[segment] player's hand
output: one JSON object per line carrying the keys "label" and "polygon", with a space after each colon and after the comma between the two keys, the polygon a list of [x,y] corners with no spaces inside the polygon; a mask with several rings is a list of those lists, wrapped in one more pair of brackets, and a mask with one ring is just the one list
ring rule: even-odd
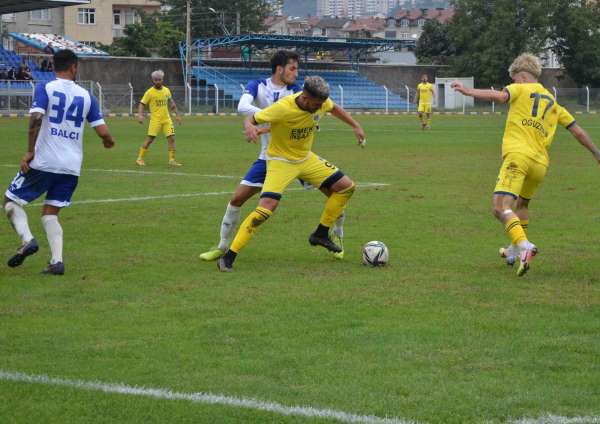
{"label": "player's hand", "polygon": [[181,126],[182,122],[181,116],[177,115],[176,116],[176,121],[179,126],[180,124]]}
{"label": "player's hand", "polygon": [[29,164],[33,159],[34,157],[34,153],[30,152],[26,152],[28,153],[25,153],[21,161],[20,168],[23,173],[27,173],[30,169]]}
{"label": "player's hand", "polygon": [[137,118],[138,123],[143,124],[144,120],[144,116],[142,115],[138,115]]}
{"label": "player's hand", "polygon": [[103,144],[106,149],[110,149],[110,148],[114,147],[115,143],[114,139],[111,137],[109,138],[103,139]]}
{"label": "player's hand", "polygon": [[258,134],[261,135],[267,133],[268,133],[272,130],[271,129],[270,127],[261,127],[263,128],[258,128]]}
{"label": "player's hand", "polygon": [[244,131],[245,136],[248,142],[251,142],[256,143],[257,139],[259,135],[259,128],[253,125],[249,124],[249,125],[245,126]]}
{"label": "player's hand", "polygon": [[465,94],[466,89],[465,88],[463,83],[459,81],[453,81],[451,84],[451,88],[455,89],[454,90],[463,94]]}
{"label": "player's hand", "polygon": [[357,139],[358,143],[358,145],[360,145],[362,146],[366,138],[364,131],[360,125],[357,125],[359,126],[353,128],[353,130]]}

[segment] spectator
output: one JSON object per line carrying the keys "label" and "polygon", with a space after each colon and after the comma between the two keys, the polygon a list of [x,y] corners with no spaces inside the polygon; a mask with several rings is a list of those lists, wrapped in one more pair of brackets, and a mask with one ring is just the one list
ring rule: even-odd
{"label": "spectator", "polygon": [[48,69],[49,61],[45,58],[41,61],[40,68],[42,72],[46,72]]}
{"label": "spectator", "polygon": [[47,70],[47,72],[51,72],[55,71],[53,69],[53,64],[50,60],[48,63]]}
{"label": "spectator", "polygon": [[9,79],[8,78],[8,74],[5,68],[2,68],[0,71],[0,81]]}
{"label": "spectator", "polygon": [[22,80],[24,81],[33,80],[33,77],[29,68],[26,64],[22,64],[19,68],[16,78],[18,79],[16,80]]}
{"label": "spectator", "polygon": [[53,50],[52,44],[53,43],[49,42],[48,43],[44,49],[44,53],[51,54],[55,53],[54,52],[54,48]]}
{"label": "spectator", "polygon": [[11,67],[7,74],[7,79],[10,80],[16,80],[16,72],[14,67]]}

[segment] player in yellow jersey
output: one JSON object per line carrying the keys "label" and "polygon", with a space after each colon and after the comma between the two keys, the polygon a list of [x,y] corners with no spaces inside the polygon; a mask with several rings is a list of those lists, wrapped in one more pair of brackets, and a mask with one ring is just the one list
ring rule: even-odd
{"label": "player in yellow jersey", "polygon": [[522,277],[528,270],[532,260],[538,252],[537,247],[528,240],[526,232],[529,221],[529,204],[539,186],[543,182],[549,163],[548,149],[552,142],[558,125],[567,128],[580,143],[591,152],[598,163],[600,163],[600,151],[594,144],[589,136],[576,122],[572,115],[563,107],[559,105],[553,95],[538,82],[542,69],[538,58],[530,54],[522,54],[514,60],[508,71],[514,83],[507,86],[503,91],[471,89],[456,81],[451,84],[455,90],[465,95],[481,99],[510,105],[505,127],[502,146],[503,163],[500,170],[493,196],[493,209],[495,217],[502,222],[511,240],[511,246],[501,249],[500,253],[510,265],[510,256],[519,257],[519,266],[516,274]]}
{"label": "player in yellow jersey", "polygon": [[147,134],[143,144],[140,148],[136,164],[140,166],[145,166],[144,156],[160,131],[167,137],[168,145],[168,164],[172,166],[182,166],[175,160],[175,132],[169,109],[176,114],[177,123],[181,125],[181,119],[171,93],[169,89],[163,85],[164,72],[161,70],[156,70],[151,74],[153,86],[146,91],[139,104],[137,120],[142,125],[144,121],[144,109],[146,105],[149,109],[150,113],[150,121]]}
{"label": "player in yellow jersey", "polygon": [[423,74],[421,78],[421,83],[418,84],[415,102],[418,106],[417,114],[421,123],[423,129],[431,129],[432,104],[434,96],[435,96],[434,85],[428,82],[428,74]]}
{"label": "player in yellow jersey", "polygon": [[355,188],[354,182],[334,165],[318,157],[312,150],[312,146],[317,125],[327,112],[352,127],[360,145],[365,144],[365,135],[361,126],[346,112],[329,98],[329,87],[323,79],[315,76],[306,78],[302,92],[284,97],[272,105],[247,117],[244,123],[246,138],[251,141],[255,141],[258,135],[258,124],[270,124],[271,138],[266,152],[267,164],[266,177],[262,189],[258,206],[242,223],[228,251],[219,260],[217,264],[220,271],[232,271],[235,258],[248,243],[260,225],[266,221],[276,209],[287,186],[298,178],[320,189],[327,189],[331,193],[327,199],[318,227],[309,237],[309,244],[322,246],[332,252],[341,252],[341,248],[332,241],[329,235],[329,230],[342,213]]}

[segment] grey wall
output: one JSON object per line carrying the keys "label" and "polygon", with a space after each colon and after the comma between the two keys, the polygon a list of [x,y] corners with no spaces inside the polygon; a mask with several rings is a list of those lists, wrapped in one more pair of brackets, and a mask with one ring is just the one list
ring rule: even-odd
{"label": "grey wall", "polygon": [[[170,86],[183,86],[182,66],[179,59],[151,58],[89,57],[80,59],[80,66],[79,79],[97,81],[104,85],[125,85],[130,82],[136,91],[142,90],[151,84],[150,77],[151,72],[160,68],[165,72],[165,85]],[[385,85],[392,90],[402,92],[406,83],[413,91],[419,82],[422,74],[426,73],[431,81],[448,69],[442,66],[415,65],[411,66],[399,65],[361,65],[359,69],[360,73],[380,84]],[[577,86],[561,69],[544,69],[541,81],[546,87],[572,88]],[[346,64],[330,64],[322,65],[309,63],[301,65],[307,68],[317,67],[321,68],[350,70],[350,66]],[[208,63],[217,66],[241,66],[239,62],[223,61],[214,60]],[[257,62],[253,65],[260,67],[269,67],[266,62]]]}
{"label": "grey wall", "polygon": [[96,57],[84,57],[80,58],[79,75],[79,80],[90,80],[98,82],[103,85],[126,85],[130,83],[134,86],[134,90],[139,91],[147,88],[152,84],[150,75],[154,70],[161,69],[165,72],[165,85],[170,86],[183,86],[182,66],[179,59],[147,58]]}

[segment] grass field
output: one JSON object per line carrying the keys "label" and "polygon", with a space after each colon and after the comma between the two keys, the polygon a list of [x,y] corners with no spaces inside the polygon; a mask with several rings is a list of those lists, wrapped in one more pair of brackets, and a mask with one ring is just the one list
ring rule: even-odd
{"label": "grass field", "polygon": [[[133,163],[145,129],[129,119],[109,120],[118,145],[112,150],[103,149],[91,130],[87,130],[84,169],[72,206],[60,214],[65,234],[65,277],[39,276],[50,255],[35,204],[27,208],[32,229],[41,244],[40,252],[16,270],[0,265],[0,422],[130,422],[283,423],[332,422],[325,416],[312,418],[248,408],[136,396],[48,384],[13,381],[6,375],[17,372],[76,380],[115,383],[187,393],[202,392],[338,411],[362,416],[393,417],[388,422],[459,423],[500,423],[527,417],[536,419],[548,415],[588,418],[561,422],[600,422],[600,222],[599,167],[568,133],[560,129],[551,151],[553,165],[531,209],[530,237],[542,251],[524,279],[497,258],[497,249],[507,241],[500,224],[491,216],[491,195],[499,165],[503,116],[435,117],[433,130],[423,133],[414,117],[359,117],[367,132],[368,147],[358,149],[350,130],[332,118],[325,120],[314,149],[359,182],[389,185],[359,187],[347,210],[345,261],[334,261],[325,251],[308,246],[307,237],[317,224],[324,200],[319,191],[288,191],[280,208],[238,258],[234,274],[218,273],[214,263],[200,263],[196,255],[217,242],[220,221],[230,193],[258,152],[242,139],[240,117],[189,118],[178,129],[178,158],[185,166],[175,170],[166,167],[166,144],[161,140],[152,145],[143,174]],[[1,119],[2,136],[1,180],[6,187],[14,175],[26,142],[26,120],[17,119]],[[373,270],[360,265],[361,244],[380,239],[390,247],[390,266]],[[20,244],[6,220],[0,232],[0,256],[7,259]],[[598,118],[583,115],[578,121],[600,142]],[[254,201],[242,210],[245,217]]]}

